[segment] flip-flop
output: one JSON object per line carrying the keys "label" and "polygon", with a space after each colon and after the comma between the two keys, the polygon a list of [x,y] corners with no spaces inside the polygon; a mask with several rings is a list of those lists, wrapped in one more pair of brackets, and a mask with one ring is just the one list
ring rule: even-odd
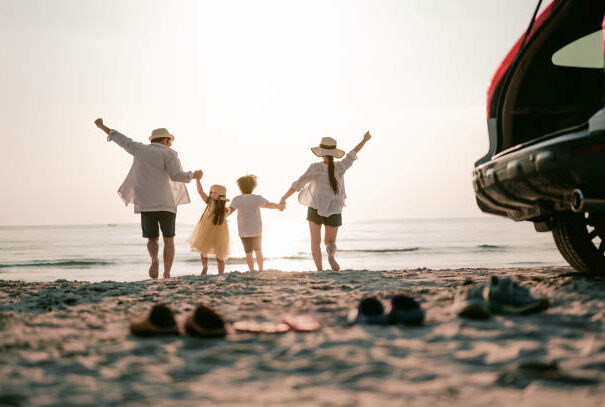
{"label": "flip-flop", "polygon": [[199,337],[216,338],[226,337],[227,332],[225,323],[222,317],[209,307],[203,304],[198,304],[194,310],[185,321],[185,330],[188,335]]}
{"label": "flip-flop", "polygon": [[142,336],[171,335],[179,335],[180,333],[174,314],[167,304],[160,303],[152,306],[152,307],[148,314],[142,319],[136,321],[132,321],[130,325],[130,330],[133,335]]}
{"label": "flip-flop", "polygon": [[310,332],[319,330],[321,328],[321,324],[310,315],[289,315],[284,318],[283,322],[289,326],[293,331],[298,332]]}
{"label": "flip-flop", "polygon": [[358,305],[357,309],[351,310],[348,316],[348,320],[349,324],[358,324],[381,325],[387,324],[387,316],[385,312],[383,304],[375,297],[367,297],[362,299]]}
{"label": "flip-flop", "polygon": [[425,317],[425,313],[418,302],[410,296],[399,294],[393,296],[391,300],[391,308],[388,317],[388,322],[391,324],[396,324],[401,323],[407,325],[421,325],[423,322]]}
{"label": "flip-flop", "polygon": [[281,322],[271,322],[267,321],[261,322],[253,320],[244,320],[242,321],[238,321],[233,324],[233,328],[238,332],[247,333],[260,334],[264,333],[269,334],[273,334],[284,333],[290,330],[290,326],[288,324]]}

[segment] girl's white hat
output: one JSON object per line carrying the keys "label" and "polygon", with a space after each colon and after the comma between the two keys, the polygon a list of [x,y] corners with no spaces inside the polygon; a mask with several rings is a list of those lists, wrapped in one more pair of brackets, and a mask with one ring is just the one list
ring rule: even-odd
{"label": "girl's white hat", "polygon": [[152,142],[156,139],[161,138],[169,138],[171,142],[174,141],[174,136],[168,132],[169,131],[165,128],[159,128],[153,130],[150,137],[149,138],[150,142]]}
{"label": "girl's white hat", "polygon": [[323,137],[320,144],[318,147],[312,147],[311,150],[316,156],[320,157],[327,156],[331,156],[337,158],[341,158],[345,155],[344,151],[336,148],[337,143],[335,139],[328,137]]}
{"label": "girl's white hat", "polygon": [[210,190],[210,194],[214,192],[218,193],[219,197],[219,200],[225,201],[226,202],[230,200],[226,198],[226,187],[216,184],[211,186]]}

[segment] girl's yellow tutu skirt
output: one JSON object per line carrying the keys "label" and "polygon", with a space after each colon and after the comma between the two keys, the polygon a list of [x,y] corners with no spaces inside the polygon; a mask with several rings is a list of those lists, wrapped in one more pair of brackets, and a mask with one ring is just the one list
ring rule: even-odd
{"label": "girl's yellow tutu skirt", "polygon": [[192,250],[201,253],[202,256],[214,255],[219,260],[227,260],[229,255],[229,234],[228,225],[226,219],[219,225],[213,225],[212,210],[207,210],[202,216],[188,241]]}

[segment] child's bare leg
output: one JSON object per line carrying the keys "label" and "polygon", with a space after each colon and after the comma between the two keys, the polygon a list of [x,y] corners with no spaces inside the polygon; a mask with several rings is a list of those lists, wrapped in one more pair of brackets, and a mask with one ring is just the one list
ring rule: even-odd
{"label": "child's bare leg", "polygon": [[204,275],[206,275],[208,270],[208,257],[201,255],[202,266],[203,266],[201,274]]}
{"label": "child's bare leg", "polygon": [[325,234],[324,238],[329,261],[331,268],[335,271],[339,271],[340,267],[335,258],[336,250],[336,239],[338,231],[338,227],[334,227],[325,225]]}
{"label": "child's bare leg", "polygon": [[251,251],[250,253],[246,253],[246,261],[250,272],[253,272],[254,270],[254,261],[253,254]]}
{"label": "child's bare leg", "polygon": [[149,269],[149,276],[154,279],[158,278],[159,272],[159,261],[158,257],[159,247],[159,238],[149,238],[147,244],[147,248],[152,262]]}
{"label": "child's bare leg", "polygon": [[261,250],[255,250],[256,259],[257,265],[258,263],[259,272],[263,272],[264,262],[263,254]]}
{"label": "child's bare leg", "polygon": [[223,274],[224,273],[225,263],[225,262],[226,261],[217,259],[218,268],[218,272],[219,274]]}
{"label": "child's bare leg", "polygon": [[172,268],[175,253],[174,238],[172,237],[168,238],[164,237],[164,248],[163,253],[164,269],[163,278],[169,278],[170,276],[171,266]]}
{"label": "child's bare leg", "polygon": [[322,263],[322,255],[320,246],[321,242],[321,225],[316,224],[310,221],[309,222],[311,242],[311,250],[313,259],[318,272],[323,270]]}

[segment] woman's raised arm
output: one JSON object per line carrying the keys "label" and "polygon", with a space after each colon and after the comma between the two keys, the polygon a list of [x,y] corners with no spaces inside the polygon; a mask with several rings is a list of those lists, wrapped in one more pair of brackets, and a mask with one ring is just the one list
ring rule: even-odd
{"label": "woman's raised arm", "polygon": [[363,139],[357,146],[355,146],[353,150],[358,154],[365,144],[365,143],[371,139],[371,135],[369,131],[368,131],[364,134]]}

